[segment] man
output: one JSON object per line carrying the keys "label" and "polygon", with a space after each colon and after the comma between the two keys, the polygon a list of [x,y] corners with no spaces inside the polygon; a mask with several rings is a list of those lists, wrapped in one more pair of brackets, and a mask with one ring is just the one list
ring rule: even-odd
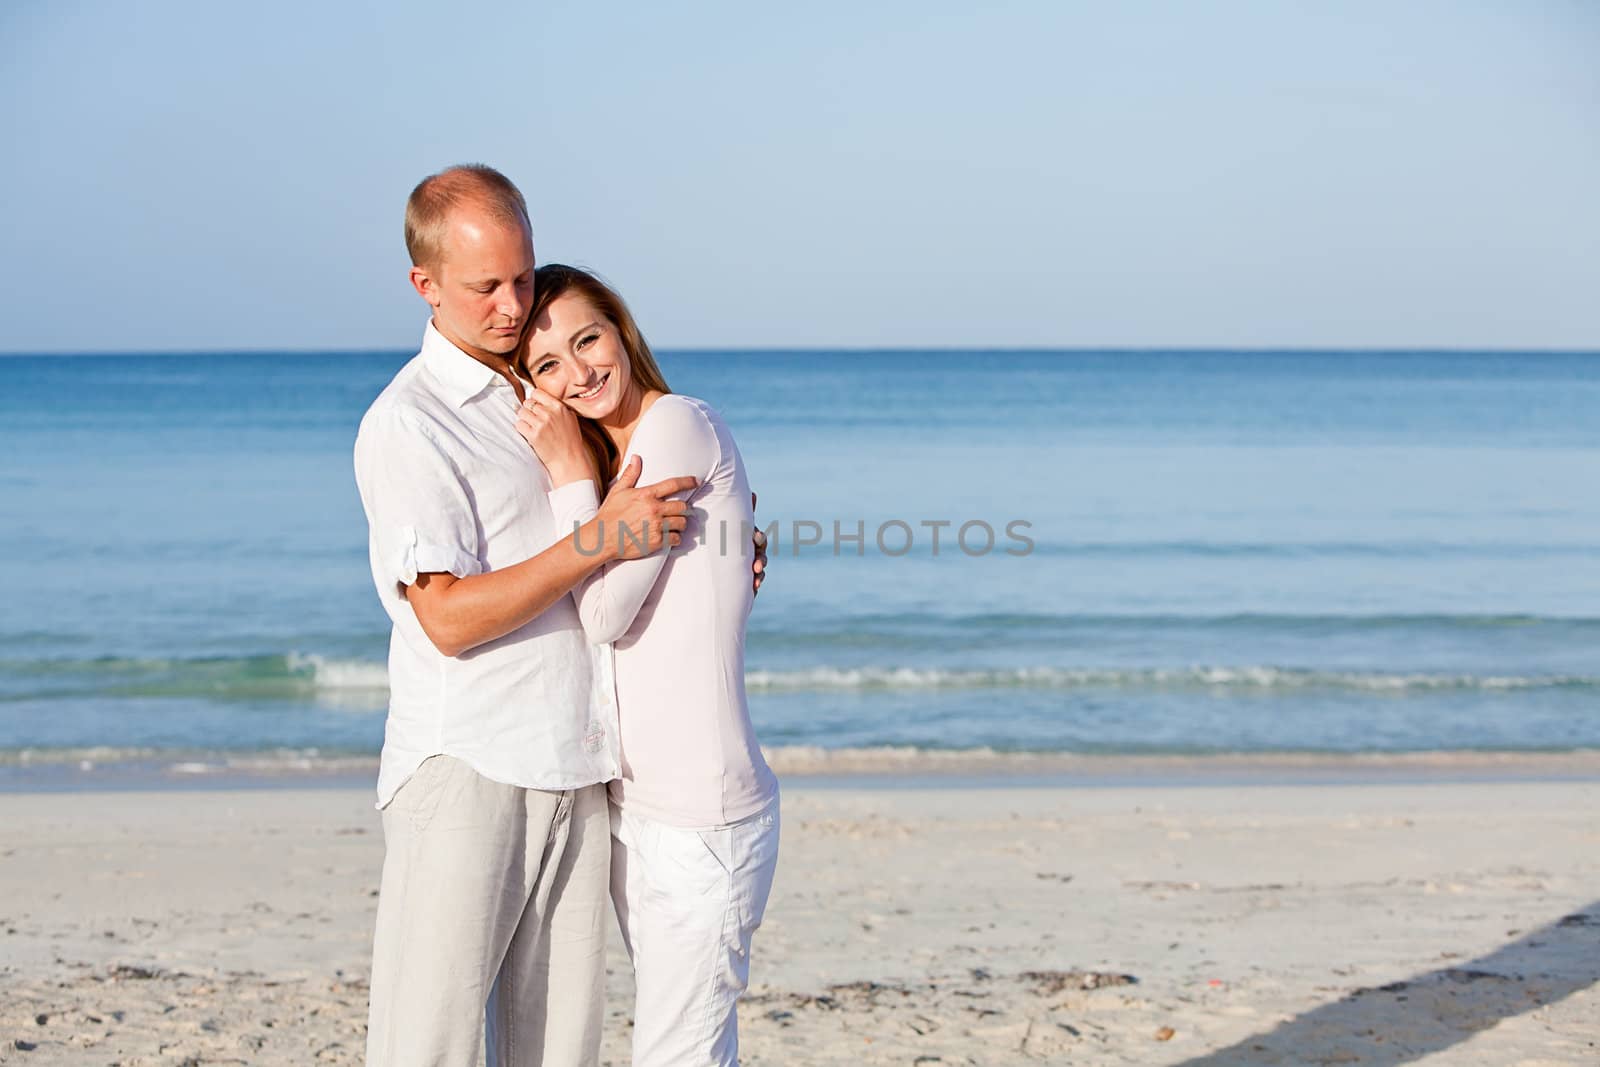
{"label": "man", "polygon": [[617,724],[609,649],[589,646],[568,592],[608,560],[663,550],[684,527],[684,503],[669,498],[696,483],[680,477],[637,489],[638,461],[626,471],[592,523],[577,534],[556,529],[547,498],[550,479],[514,427],[524,392],[510,365],[531,304],[534,254],[525,200],[508,179],[488,167],[462,165],[419,183],[406,207],[412,285],[433,310],[419,354],[400,371],[363,418],[355,448],[357,482],[370,527],[370,561],[380,596],[393,622],[389,665],[391,700],[377,786],[386,846],[374,945],[367,1061],[371,1065],[474,1064],[486,1039],[490,1065],[594,1064],[599,1056],[609,843],[604,783],[618,774]]}

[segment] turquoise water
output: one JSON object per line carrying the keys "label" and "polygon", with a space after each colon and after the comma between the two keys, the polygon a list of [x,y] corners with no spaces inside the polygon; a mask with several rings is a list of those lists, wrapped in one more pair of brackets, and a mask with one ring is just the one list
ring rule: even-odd
{"label": "turquoise water", "polygon": [[[1539,353],[933,352],[669,352],[661,359],[673,386],[719,406],[736,432],[779,546],[751,623],[749,680],[757,725],[766,744],[1109,752],[1366,751],[1575,748],[1600,744],[1600,356]],[[0,358],[0,548],[10,565],[0,629],[0,763],[59,754],[314,749],[323,754],[376,752],[382,734],[386,624],[370,582],[349,454],[359,415],[410,353]],[[996,531],[994,550],[969,556],[954,539],[969,521]],[[865,541],[832,547],[833,522]],[[971,525],[968,548],[983,547],[982,526]]]}

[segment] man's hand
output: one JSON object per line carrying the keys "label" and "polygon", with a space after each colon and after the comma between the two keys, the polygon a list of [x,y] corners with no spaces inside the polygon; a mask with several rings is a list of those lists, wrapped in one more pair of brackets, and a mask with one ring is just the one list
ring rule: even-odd
{"label": "man's hand", "polygon": [[758,495],[752,490],[752,524],[754,528],[752,536],[754,548],[753,577],[753,594],[758,594],[766,575],[767,561],[767,539],[765,533],[755,524],[754,517]]}
{"label": "man's hand", "polygon": [[549,473],[553,487],[557,487],[594,477],[592,458],[583,440],[576,414],[564,404],[537,389],[529,388],[516,417],[516,429],[533,449]]}
{"label": "man's hand", "polygon": [[[667,479],[644,487],[636,487],[643,465],[638,456],[632,456],[596,514],[601,552],[611,559],[631,559],[653,554],[667,545],[678,546],[687,522],[687,503],[669,498],[676,494],[697,488],[698,479],[688,476]],[[587,544],[587,536],[580,534],[580,544]]]}

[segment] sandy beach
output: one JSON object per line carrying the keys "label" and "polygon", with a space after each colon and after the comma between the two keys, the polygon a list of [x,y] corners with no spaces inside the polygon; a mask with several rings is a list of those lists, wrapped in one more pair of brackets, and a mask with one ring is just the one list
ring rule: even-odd
{"label": "sandy beach", "polygon": [[[747,1064],[1486,1064],[1543,1067],[1600,1060],[1600,780],[1262,785],[887,788],[787,783],[779,883],[755,951],[751,993],[741,1012]],[[0,1062],[22,1064],[359,1063],[364,1039],[367,962],[383,844],[368,789],[293,788],[0,794]],[[626,1064],[630,989],[625,959],[613,938],[605,1063]]]}

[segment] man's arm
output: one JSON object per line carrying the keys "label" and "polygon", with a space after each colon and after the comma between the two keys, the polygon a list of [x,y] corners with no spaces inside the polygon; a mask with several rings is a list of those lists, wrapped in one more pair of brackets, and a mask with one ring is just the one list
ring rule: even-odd
{"label": "man's arm", "polygon": [[766,536],[756,523],[754,517],[758,495],[752,490],[752,523],[753,529],[752,540],[754,548],[753,573],[753,594],[758,594],[766,576],[767,565]]}
{"label": "man's arm", "polygon": [[[698,485],[695,478],[670,478],[639,489],[636,485],[641,465],[632,462],[596,516],[578,531],[524,562],[489,573],[460,577],[444,572],[419,573],[415,582],[405,587],[405,594],[425,634],[442,654],[453,657],[516,630],[541,614],[597,568],[611,561],[649,555],[677,543],[686,523],[685,503],[671,498]],[[598,544],[591,554],[577,546]],[[619,527],[630,531],[630,536],[618,536]]]}
{"label": "man's arm", "polygon": [[404,592],[425,634],[443,655],[454,657],[515,630],[545,611],[597,566],[599,557],[579,555],[570,537],[530,559],[509,568],[460,579],[446,572],[421,573]]}

